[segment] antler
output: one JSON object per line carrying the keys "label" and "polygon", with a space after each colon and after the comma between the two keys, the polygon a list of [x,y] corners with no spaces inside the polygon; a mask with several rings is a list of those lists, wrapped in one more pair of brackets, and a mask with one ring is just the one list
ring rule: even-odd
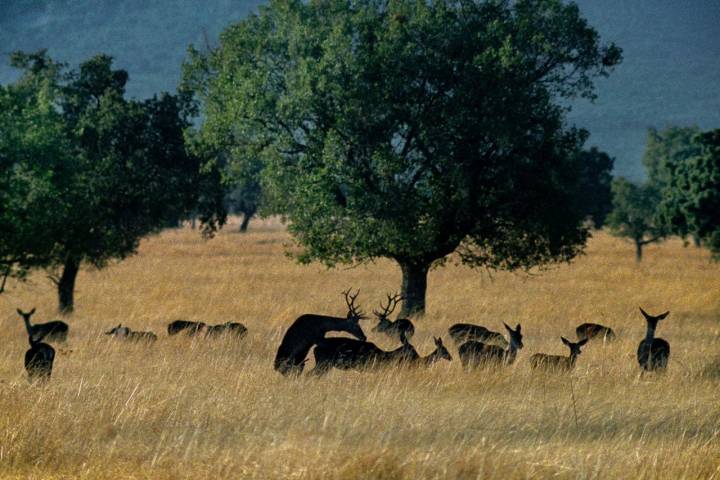
{"label": "antler", "polygon": [[394,310],[397,307],[398,303],[404,300],[404,298],[401,294],[395,293],[393,296],[387,295],[388,302],[387,306],[383,306],[382,301],[380,305],[384,312],[381,313],[376,310],[373,310],[373,314],[380,318],[387,318]]}
{"label": "antler", "polygon": [[354,303],[359,294],[359,288],[354,295],[351,292],[351,288],[346,291],[343,291],[342,294],[344,295],[345,299],[348,309],[348,317],[353,316],[359,318],[364,318],[363,312],[356,307]]}

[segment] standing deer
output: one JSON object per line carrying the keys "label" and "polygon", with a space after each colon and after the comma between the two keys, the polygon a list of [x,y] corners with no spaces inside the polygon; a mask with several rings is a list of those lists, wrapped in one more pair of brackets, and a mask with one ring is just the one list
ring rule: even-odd
{"label": "standing deer", "polygon": [[38,342],[42,340],[62,342],[66,341],[69,328],[65,322],[56,320],[45,323],[41,323],[32,325],[30,321],[33,314],[35,313],[36,309],[34,308],[29,312],[24,312],[18,308],[17,313],[24,319],[27,328],[29,328],[28,332],[32,339]]}
{"label": "standing deer", "polygon": [[104,333],[107,335],[113,336],[120,339],[125,339],[129,341],[138,341],[155,342],[157,339],[157,335],[152,332],[148,331],[133,331],[128,327],[123,327],[120,323],[118,326],[113,328],[109,331]]}
{"label": "standing deer", "polygon": [[415,349],[409,342],[405,334],[401,331],[400,336],[402,344],[398,349],[390,351],[384,351],[371,342],[339,337],[333,338],[325,338],[318,342],[313,352],[316,365],[310,374],[317,375],[323,375],[333,368],[344,370],[354,369],[359,370],[368,369],[390,364],[410,363],[416,361],[420,358]]}
{"label": "standing deer", "polygon": [[521,324],[517,325],[515,330],[503,323],[509,334],[509,345],[506,350],[496,345],[491,345],[476,341],[469,341],[460,346],[459,351],[459,355],[464,368],[468,369],[489,364],[503,364],[508,365],[514,362],[518,350],[523,348],[521,329]]}
{"label": "standing deer", "polygon": [[359,320],[365,318],[362,312],[358,310],[354,303],[359,293],[359,289],[353,296],[350,291],[342,292],[348,308],[347,318],[310,314],[305,314],[298,317],[288,329],[285,334],[278,349],[274,362],[274,369],[285,375],[298,375],[302,372],[307,355],[311,347],[324,339],[326,333],[330,331],[337,331],[346,332],[363,341],[367,339],[359,324]]}
{"label": "standing deer", "polygon": [[456,345],[460,345],[468,341],[476,341],[488,344],[494,344],[503,348],[507,348],[508,344],[503,335],[497,332],[491,331],[482,326],[473,324],[459,323],[451,326],[448,330],[448,332]]}
{"label": "standing deer", "polygon": [[645,317],[647,324],[646,336],[639,344],[637,352],[637,357],[640,367],[645,371],[650,371],[667,368],[670,352],[670,346],[668,342],[660,338],[655,338],[655,332],[658,322],[668,316],[669,311],[656,316],[652,316],[640,308],[641,313]]}
{"label": "standing deer", "polygon": [[31,382],[36,380],[45,381],[49,380],[52,370],[55,354],[55,350],[49,345],[40,341],[37,337],[30,322],[30,316],[34,313],[35,308],[28,314],[21,314],[27,331],[30,345],[30,349],[25,353],[24,364]]}
{"label": "standing deer", "polygon": [[531,368],[543,368],[568,371],[574,368],[577,356],[581,353],[581,347],[588,342],[588,337],[576,343],[571,342],[565,338],[561,337],[562,342],[570,349],[570,354],[568,357],[556,355],[551,355],[540,353],[531,356],[530,361]]}
{"label": "standing deer", "polygon": [[184,331],[191,336],[196,334],[203,330],[208,326],[204,323],[200,322],[181,320],[177,320],[168,324],[167,330],[169,335],[174,335]]}
{"label": "standing deer", "polygon": [[615,339],[615,332],[609,327],[594,323],[583,323],[576,328],[576,335],[579,340],[588,339],[601,338],[606,341],[611,341]]}
{"label": "standing deer", "polygon": [[378,317],[379,323],[373,329],[374,332],[380,332],[385,334],[394,339],[400,339],[400,334],[404,333],[408,339],[412,338],[415,330],[414,326],[409,319],[399,319],[395,321],[391,321],[388,317],[394,310],[399,302],[403,300],[402,295],[396,294],[392,296],[387,295],[388,302],[387,306],[379,305],[384,311],[373,310],[373,314]]}

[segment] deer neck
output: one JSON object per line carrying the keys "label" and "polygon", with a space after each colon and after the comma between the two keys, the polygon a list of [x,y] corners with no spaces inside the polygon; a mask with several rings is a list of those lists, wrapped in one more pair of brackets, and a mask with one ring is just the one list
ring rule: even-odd
{"label": "deer neck", "polygon": [[517,353],[517,347],[515,343],[511,341],[505,354],[507,363],[511,363],[515,360]]}
{"label": "deer neck", "polygon": [[577,354],[573,352],[571,352],[568,360],[570,365],[573,366],[575,363],[577,358]]}
{"label": "deer neck", "polygon": [[425,357],[422,358],[423,362],[427,365],[431,365],[440,359],[439,349],[437,349]]}
{"label": "deer neck", "polygon": [[651,325],[653,324],[648,323],[646,332],[645,341],[651,344],[654,339],[656,326],[657,325]]}
{"label": "deer neck", "polygon": [[32,330],[32,326],[28,318],[24,316],[23,315],[23,320],[28,334],[29,340],[30,345],[33,346],[35,343],[33,337]]}

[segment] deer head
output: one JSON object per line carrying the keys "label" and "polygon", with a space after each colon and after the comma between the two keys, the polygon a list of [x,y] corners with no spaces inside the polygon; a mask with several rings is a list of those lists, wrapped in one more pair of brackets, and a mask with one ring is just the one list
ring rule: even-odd
{"label": "deer head", "polygon": [[517,324],[515,329],[513,329],[505,323],[503,321],[503,324],[508,332],[510,341],[510,347],[518,350],[523,348],[521,329],[521,325]]}
{"label": "deer head", "polygon": [[642,314],[645,318],[647,322],[649,327],[653,330],[656,328],[658,321],[662,320],[668,316],[670,312],[668,311],[656,316],[651,315],[646,312],[640,307],[639,307]]}
{"label": "deer head", "polygon": [[380,332],[387,331],[392,326],[392,322],[388,318],[390,314],[394,311],[398,304],[400,302],[404,299],[401,294],[397,294],[391,295],[386,295],[388,300],[387,305],[379,304],[383,311],[373,310],[373,314],[378,318],[379,322],[373,329],[373,331]]}
{"label": "deer head", "polygon": [[570,353],[571,357],[575,357],[581,353],[581,347],[587,343],[588,337],[578,342],[574,343],[563,337],[560,337],[563,343],[570,348]]}

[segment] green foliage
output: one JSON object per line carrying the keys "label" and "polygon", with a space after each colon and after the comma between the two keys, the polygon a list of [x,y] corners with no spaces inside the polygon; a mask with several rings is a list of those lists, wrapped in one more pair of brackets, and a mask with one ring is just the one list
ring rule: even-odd
{"label": "green foliage", "polygon": [[658,190],[663,190],[670,184],[675,171],[679,165],[689,158],[698,154],[699,146],[694,141],[694,137],[701,131],[696,127],[671,127],[661,131],[654,129],[649,130],[643,161],[649,182]]}
{"label": "green foliage", "polygon": [[616,236],[628,238],[636,242],[638,261],[642,254],[642,246],[662,239],[667,233],[662,224],[657,223],[656,214],[660,200],[660,192],[651,184],[639,185],[628,181],[620,176],[612,181],[613,209],[607,218],[606,222],[612,234]]}
{"label": "green foliage", "polygon": [[692,139],[692,146],[687,149],[693,152],[681,161],[673,163],[671,173],[663,191],[663,200],[660,206],[660,218],[675,232],[682,236],[693,234],[698,236],[712,251],[716,259],[720,257],[720,129],[695,135]]}
{"label": "green foliage", "polygon": [[[58,278],[62,309],[64,288],[71,308],[74,273],[68,279],[66,272],[75,272],[83,261],[102,268],[111,260],[124,258],[134,253],[141,238],[180,218],[196,207],[205,176],[202,172],[203,160],[185,147],[184,130],[188,127],[182,98],[166,94],[143,101],[127,100],[123,96],[128,73],[112,69],[111,57],[99,55],[83,63],[78,70],[68,72],[41,52],[33,54],[15,53],[12,63],[25,71],[18,84],[6,87],[2,100],[15,108],[2,108],[3,127],[7,124],[10,128],[0,128],[0,146],[3,178],[10,178],[1,191],[4,196],[0,219],[11,227],[10,244],[1,246],[9,257],[20,255],[19,271],[38,266],[63,268],[63,275]],[[39,246],[27,240],[37,235]]]}
{"label": "green foliage", "polygon": [[250,158],[262,161],[263,200],[267,211],[288,216],[292,235],[303,248],[300,261],[320,261],[328,265],[368,261],[378,257],[394,258],[407,271],[426,272],[426,267],[454,252],[464,264],[500,269],[523,269],[573,258],[584,246],[588,231],[582,225],[583,213],[575,201],[581,164],[576,154],[586,134],[565,125],[565,112],[556,101],[563,97],[594,97],[592,78],[606,74],[620,59],[620,51],[615,45],[601,46],[597,34],[580,15],[576,5],[553,0],[450,2],[311,1],[274,0],[258,14],[226,29],[217,48],[204,55],[192,49],[186,72],[186,86],[197,94],[205,119],[201,134],[206,142],[230,152],[231,161]]}
{"label": "green foliage", "polygon": [[590,150],[583,150],[578,153],[580,165],[580,183],[578,189],[578,197],[579,207],[593,222],[595,228],[599,229],[603,227],[606,218],[612,209],[612,194],[611,189],[612,177],[611,173],[615,159],[593,146]]}

